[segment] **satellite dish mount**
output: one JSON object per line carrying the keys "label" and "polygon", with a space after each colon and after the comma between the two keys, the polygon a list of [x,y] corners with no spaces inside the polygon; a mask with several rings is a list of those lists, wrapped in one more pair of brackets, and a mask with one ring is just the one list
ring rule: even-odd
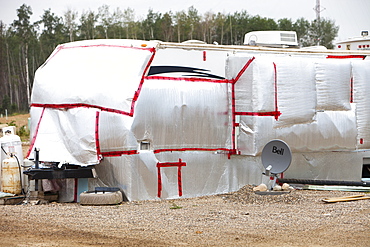
{"label": "satellite dish mount", "polygon": [[284,141],[280,140],[273,140],[268,142],[263,149],[261,157],[263,166],[264,166],[265,170],[263,174],[271,178],[270,181],[273,180],[273,183],[271,187],[275,186],[276,180],[279,174],[280,174],[287,170],[291,163],[292,157],[291,151],[288,145]]}

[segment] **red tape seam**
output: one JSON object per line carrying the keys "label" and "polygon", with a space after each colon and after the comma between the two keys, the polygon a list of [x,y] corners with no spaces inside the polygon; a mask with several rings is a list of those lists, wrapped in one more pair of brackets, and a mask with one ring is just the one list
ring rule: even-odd
{"label": "red tape seam", "polygon": [[344,59],[359,58],[363,60],[365,60],[366,56],[367,55],[329,55],[325,58],[332,59]]}
{"label": "red tape seam", "polygon": [[135,47],[119,45],[111,45],[103,44],[99,44],[97,45],[87,45],[79,46],[67,47],[64,45],[60,45],[56,48],[55,52],[53,52],[49,58],[45,61],[44,65],[50,61],[53,57],[62,50],[65,49],[86,48],[97,47],[106,47],[121,48],[125,48],[143,50],[147,50],[151,52],[152,52],[156,49],[153,47],[148,48],[142,47]]}
{"label": "red tape seam", "polygon": [[82,103],[61,104],[46,104],[32,103],[31,106],[32,107],[55,108],[53,109],[69,109],[82,107],[91,108],[95,108],[99,109],[103,111],[115,113],[125,115],[130,116],[130,113],[123,111],[115,109],[103,107],[95,105],[88,104]]}
{"label": "red tape seam", "polygon": [[152,62],[156,53],[156,50],[154,49],[151,50],[152,54],[152,55],[147,64],[142,74],[142,75],[138,88],[135,93],[131,106],[131,107],[130,115],[128,116],[133,116],[134,114],[134,110],[136,102],[140,94],[144,81],[145,75],[149,69]]}
{"label": "red tape seam", "polygon": [[100,148],[99,131],[99,123],[100,113],[98,110],[96,113],[95,131],[95,138],[97,154],[97,160],[101,160],[101,152]]}
{"label": "red tape seam", "polygon": [[146,76],[145,79],[148,80],[162,80],[181,81],[196,82],[200,82],[219,83],[229,83],[233,82],[231,80],[223,79],[210,79],[204,78],[190,77],[186,78],[182,77],[174,77],[156,76]]}
{"label": "red tape seam", "polygon": [[169,152],[177,152],[194,151],[222,151],[231,152],[231,149],[223,148],[216,148],[212,149],[208,148],[181,148],[177,149],[157,149],[153,151],[154,153]]}
{"label": "red tape seam", "polygon": [[41,114],[36,128],[35,133],[32,139],[31,144],[26,156],[28,158],[30,154],[31,153],[36,140],[37,135],[39,130],[40,124],[44,114],[45,109],[44,107]]}

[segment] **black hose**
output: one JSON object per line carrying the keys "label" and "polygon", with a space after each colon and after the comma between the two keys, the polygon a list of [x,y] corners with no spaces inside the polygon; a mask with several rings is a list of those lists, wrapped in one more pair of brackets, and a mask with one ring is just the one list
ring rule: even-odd
{"label": "black hose", "polygon": [[352,186],[363,186],[370,187],[370,182],[360,181],[362,182],[352,181],[346,181],[326,180],[320,180],[300,179],[295,179],[283,178],[279,178],[278,177],[277,182],[281,183],[300,184],[322,185],[333,185]]}
{"label": "black hose", "polygon": [[21,169],[20,163],[18,157],[14,154],[12,155],[16,158],[18,166],[19,174],[20,178],[21,192],[24,196],[25,194],[25,192],[23,188],[22,174]]}
{"label": "black hose", "polygon": [[2,145],[1,148],[6,155],[7,155],[7,153],[4,149]]}

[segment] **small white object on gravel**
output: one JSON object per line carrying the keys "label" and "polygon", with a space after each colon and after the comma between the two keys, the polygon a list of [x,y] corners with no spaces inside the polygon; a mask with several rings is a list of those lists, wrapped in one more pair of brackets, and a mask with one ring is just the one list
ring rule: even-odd
{"label": "small white object on gravel", "polygon": [[266,185],[262,183],[262,184],[259,185],[253,188],[253,191],[261,191],[262,192],[267,191],[267,186]]}

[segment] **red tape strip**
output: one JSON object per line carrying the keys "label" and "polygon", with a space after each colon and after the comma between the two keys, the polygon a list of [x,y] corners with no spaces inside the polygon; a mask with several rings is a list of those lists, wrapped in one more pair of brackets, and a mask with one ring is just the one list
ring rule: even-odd
{"label": "red tape strip", "polygon": [[89,108],[96,108],[101,110],[104,111],[120,114],[130,116],[130,113],[123,111],[115,109],[102,107],[100,106],[87,104],[81,103],[62,104],[42,104],[34,103],[30,105],[32,106],[30,107],[41,107],[45,108],[64,109],[69,109],[82,107]]}
{"label": "red tape strip", "polygon": [[237,115],[252,116],[274,116],[275,118],[275,119],[281,115],[281,112],[277,111],[272,111],[274,112],[238,112],[234,113]]}
{"label": "red tape strip", "polygon": [[115,157],[123,155],[131,155],[138,154],[137,150],[127,150],[125,151],[115,151],[101,152],[101,156],[102,155],[106,157]]}
{"label": "red tape strip", "polygon": [[281,114],[278,110],[278,94],[277,89],[278,91],[277,84],[277,68],[275,63],[273,63],[274,69],[274,91],[275,103],[274,101],[275,105],[275,113],[279,113],[279,115],[275,115],[275,120],[278,120],[278,118]]}
{"label": "red tape strip", "polygon": [[101,160],[100,142],[99,137],[99,123],[100,113],[98,110],[96,113],[95,131],[95,138],[97,154],[97,160]]}
{"label": "red tape strip", "polygon": [[223,148],[217,148],[213,149],[205,148],[180,148],[178,149],[158,149],[153,151],[154,153],[169,152],[175,152],[180,151],[178,152],[191,151],[224,151],[228,152],[232,151],[231,149]]}
{"label": "red tape strip", "polygon": [[32,139],[31,144],[26,156],[28,158],[30,154],[31,153],[36,140],[36,139],[39,129],[41,122],[42,119],[44,114],[45,109],[44,107],[41,114],[36,128],[35,133]]}
{"label": "red tape strip", "polygon": [[182,175],[181,168],[182,166],[186,166],[186,164],[184,161],[183,163],[180,157],[178,162],[168,162],[162,163],[158,162],[157,164],[158,182],[158,191],[157,195],[160,199],[161,196],[162,186],[161,172],[160,168],[165,167],[177,167],[178,169],[178,193],[181,198],[182,194]]}
{"label": "red tape strip", "polygon": [[142,47],[136,47],[116,45],[99,44],[97,45],[90,45],[76,46],[70,47],[63,45],[59,45],[49,58],[48,58],[44,64],[44,65],[50,61],[53,57],[62,50],[65,49],[85,48],[100,47],[106,47],[119,48],[123,48],[127,49],[127,48],[131,49],[146,50],[147,50],[151,52],[155,51],[155,48],[153,47],[148,48]]}
{"label": "red tape strip", "polygon": [[366,58],[366,55],[328,55],[327,58],[330,59],[344,59],[359,58],[363,60]]}
{"label": "red tape strip", "polygon": [[182,77],[174,77],[156,76],[146,76],[145,79],[148,80],[162,80],[181,81],[196,82],[200,82],[219,83],[232,83],[232,80],[222,79],[212,79],[193,77],[186,78]]}

